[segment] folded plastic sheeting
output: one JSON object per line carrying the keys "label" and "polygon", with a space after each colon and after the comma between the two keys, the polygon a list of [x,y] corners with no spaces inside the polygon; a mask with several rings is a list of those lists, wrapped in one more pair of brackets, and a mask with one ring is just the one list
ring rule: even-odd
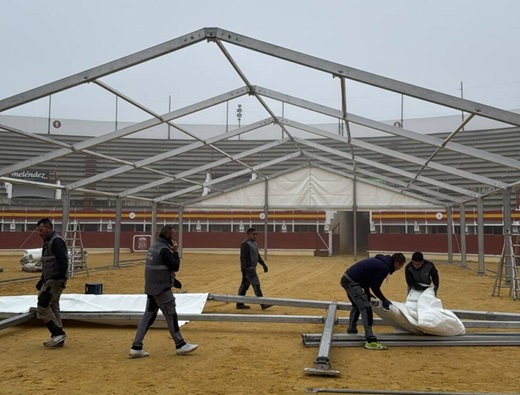
{"label": "folded plastic sheeting", "polygon": [[464,325],[456,315],[452,311],[444,309],[441,300],[436,297],[432,288],[428,288],[423,291],[412,290],[409,294],[405,303],[393,302],[389,310],[384,310],[379,304],[373,307],[375,313],[388,323],[393,326],[414,334],[425,334],[441,336],[455,336],[464,334],[466,331]]}
{"label": "folded plastic sheeting", "polygon": [[[145,311],[147,296],[142,294],[103,294],[99,295],[87,294],[62,294],[60,301],[60,311],[66,313],[75,313],[84,312],[101,313],[105,312],[142,313]],[[18,314],[28,312],[31,307],[36,307],[37,303],[37,295],[24,295],[22,296],[6,296],[0,297],[0,315],[5,314]],[[176,302],[177,314],[199,314],[203,311],[208,295],[207,293],[182,293],[180,294],[175,294]],[[185,322],[179,322],[180,325]]]}

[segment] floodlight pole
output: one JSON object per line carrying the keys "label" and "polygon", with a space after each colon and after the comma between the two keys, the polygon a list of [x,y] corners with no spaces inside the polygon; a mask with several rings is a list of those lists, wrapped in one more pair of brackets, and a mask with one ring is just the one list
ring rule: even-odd
{"label": "floodlight pole", "polygon": [[[241,125],[242,112],[242,108],[241,104],[238,104],[238,107],[236,111],[236,114],[238,122],[238,126],[240,129]],[[238,140],[240,140],[240,135],[238,135]]]}

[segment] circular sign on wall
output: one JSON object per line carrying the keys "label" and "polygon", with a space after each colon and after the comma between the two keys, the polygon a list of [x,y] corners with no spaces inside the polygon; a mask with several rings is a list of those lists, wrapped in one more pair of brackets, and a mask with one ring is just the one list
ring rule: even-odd
{"label": "circular sign on wall", "polygon": [[259,214],[259,218],[262,220],[264,220],[266,217],[265,212],[264,214],[263,212]]}
{"label": "circular sign on wall", "polygon": [[439,212],[437,212],[436,215],[435,214],[437,220],[442,220],[443,216],[443,214]]}
{"label": "circular sign on wall", "polygon": [[129,218],[131,219],[135,219],[136,218],[136,214],[134,212],[130,212],[129,214]]}
{"label": "circular sign on wall", "polygon": [[55,120],[54,122],[53,120],[53,127],[57,129],[61,127],[61,122],[59,120]]}

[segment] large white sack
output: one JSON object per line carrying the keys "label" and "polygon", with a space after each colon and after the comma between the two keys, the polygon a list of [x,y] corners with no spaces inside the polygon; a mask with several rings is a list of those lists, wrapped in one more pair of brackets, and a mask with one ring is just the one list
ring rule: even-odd
{"label": "large white sack", "polygon": [[38,248],[34,249],[30,249],[24,250],[23,255],[23,257],[28,257],[29,260],[33,260],[35,261],[40,259],[42,254],[42,248]]}
{"label": "large white sack", "polygon": [[441,300],[436,297],[432,288],[428,288],[419,295],[416,303],[418,315],[418,328],[425,333],[434,335],[445,336],[452,336],[461,335],[466,332],[464,325],[456,315],[451,311],[443,308]]}
{"label": "large white sack", "polygon": [[424,291],[411,290],[405,303],[393,302],[389,310],[385,310],[378,304],[373,306],[374,312],[390,325],[398,329],[404,330],[413,334],[427,334],[441,336],[453,336],[460,335],[465,333],[465,327],[454,313],[443,308],[441,300],[435,297],[433,288],[428,288]]}

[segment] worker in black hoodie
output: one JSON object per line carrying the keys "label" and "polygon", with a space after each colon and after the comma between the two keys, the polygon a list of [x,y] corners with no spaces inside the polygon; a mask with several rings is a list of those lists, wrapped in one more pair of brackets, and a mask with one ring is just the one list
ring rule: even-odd
{"label": "worker in black hoodie", "polygon": [[366,340],[364,347],[373,350],[384,350],[388,348],[378,341],[372,330],[373,320],[373,313],[370,301],[370,297],[377,297],[382,303],[383,309],[389,309],[391,302],[385,297],[380,288],[385,278],[396,271],[401,269],[406,261],[405,256],[401,253],[395,253],[392,255],[379,255],[359,261],[346,270],[341,279],[340,284],[345,290],[349,299],[352,304],[349,321],[348,333],[357,333],[357,322],[361,314]]}

